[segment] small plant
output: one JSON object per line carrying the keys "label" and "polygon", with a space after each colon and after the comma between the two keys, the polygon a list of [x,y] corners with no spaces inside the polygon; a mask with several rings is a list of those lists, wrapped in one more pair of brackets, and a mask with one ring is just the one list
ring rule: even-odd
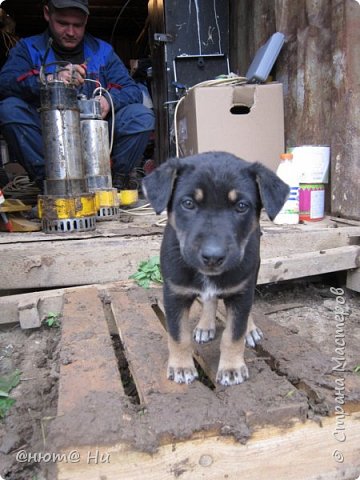
{"label": "small plant", "polygon": [[128,278],[134,279],[136,283],[140,286],[144,288],[149,288],[151,281],[162,283],[163,281],[160,269],[160,261],[159,256],[153,256],[147,260],[140,263],[137,272],[133,274]]}
{"label": "small plant", "polygon": [[60,320],[61,314],[59,313],[49,312],[43,321],[47,327],[52,328],[59,328],[60,326]]}
{"label": "small plant", "polygon": [[358,366],[355,366],[353,370],[354,372],[355,373],[360,375],[360,365],[356,365]]}
{"label": "small plant", "polygon": [[0,377],[0,419],[4,418],[13,404],[17,401],[9,396],[12,389],[19,385],[21,372],[19,370],[15,370],[15,371],[8,375]]}

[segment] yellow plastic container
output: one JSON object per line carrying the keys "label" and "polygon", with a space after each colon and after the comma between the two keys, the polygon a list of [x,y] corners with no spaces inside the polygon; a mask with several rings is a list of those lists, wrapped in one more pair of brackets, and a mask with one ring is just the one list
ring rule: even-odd
{"label": "yellow plastic container", "polygon": [[127,206],[131,205],[137,202],[138,200],[138,191],[136,190],[121,190],[118,194],[120,205]]}

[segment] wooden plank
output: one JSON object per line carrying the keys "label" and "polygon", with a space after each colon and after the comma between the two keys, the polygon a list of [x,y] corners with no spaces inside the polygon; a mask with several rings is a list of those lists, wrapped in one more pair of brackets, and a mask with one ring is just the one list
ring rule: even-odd
{"label": "wooden plank", "polygon": [[[137,229],[122,230],[115,221],[113,226],[99,227],[99,232],[68,235],[47,235],[42,233],[22,235],[0,234],[2,245],[2,261],[0,267],[0,290],[31,289],[37,288],[62,287],[126,280],[137,268],[139,262],[152,255],[157,255],[160,249],[161,235],[135,236]],[[262,222],[264,230],[261,246],[262,267],[260,271],[259,283],[264,283],[356,267],[354,260],[355,248],[353,244],[360,235],[360,226],[350,226],[331,228],[326,224],[322,226],[316,225],[275,226],[268,222]],[[284,265],[279,269],[279,261]],[[148,227],[142,226],[143,232]],[[311,266],[313,271],[309,272]]]}
{"label": "wooden plank", "polygon": [[7,245],[17,243],[49,242],[58,241],[65,242],[82,240],[94,238],[108,238],[130,236],[142,236],[161,235],[164,227],[160,227],[155,224],[159,219],[154,213],[146,217],[141,217],[141,222],[135,218],[136,222],[126,222],[112,221],[98,222],[94,231],[77,232],[69,233],[51,233],[47,234],[43,232],[22,233],[16,232],[11,235],[0,232],[0,244]]}
{"label": "wooden plank", "polygon": [[0,324],[10,324],[19,322],[19,312],[21,309],[21,305],[36,305],[38,319],[39,318],[41,322],[49,312],[60,313],[62,312],[64,290],[54,290],[50,291],[43,291],[12,295],[0,297]]}
{"label": "wooden plank", "polygon": [[36,289],[54,287],[63,287],[75,285],[83,285],[125,280],[136,271],[140,261],[146,258],[159,253],[161,239],[158,235],[153,237],[124,237],[83,239],[74,241],[39,242],[23,244],[4,245],[1,250],[2,254],[2,259],[0,267],[0,290]]}
{"label": "wooden plank", "polygon": [[[20,244],[2,247],[2,260],[0,270],[0,290],[27,289],[57,287],[64,287],[72,285],[83,285],[125,280],[136,271],[140,261],[159,253],[161,237],[153,237],[79,240],[75,243],[71,242],[54,242],[26,244],[26,248]],[[266,258],[262,260],[258,282],[260,284],[350,269],[357,267],[360,247],[355,245],[342,247],[315,252],[295,253],[288,257]]]}
{"label": "wooden plank", "polygon": [[58,416],[71,415],[73,410],[90,408],[89,402],[91,397],[91,411],[99,405],[97,412],[98,418],[101,418],[107,396],[117,397],[120,411],[120,398],[125,395],[121,382],[120,376],[101,301],[96,288],[90,287],[85,289],[74,291],[66,294],[62,319],[62,330],[60,364],[60,378],[58,408]]}
{"label": "wooden plank", "polygon": [[262,284],[321,274],[355,268],[359,265],[360,246],[352,245],[319,251],[317,252],[295,253],[288,257],[281,257],[269,258],[262,260],[259,273],[258,284]]}
{"label": "wooden plank", "polygon": [[[183,480],[205,479],[210,480],[252,480],[256,478],[270,480],[323,480],[354,479],[358,477],[360,470],[360,461],[359,448],[360,442],[359,413],[346,416],[345,424],[346,432],[346,441],[340,444],[333,436],[337,426],[334,418],[323,419],[321,426],[314,422],[298,423],[285,429],[268,428],[259,430],[245,445],[236,442],[230,437],[213,436],[166,444],[152,454],[136,451],[123,444],[115,444],[100,448],[92,444],[78,449],[80,459],[78,463],[62,462],[57,463],[58,473],[57,480],[84,480],[102,478],[109,480],[172,480],[177,477]],[[334,459],[336,449],[341,452],[344,458],[342,462],[337,463]],[[89,461],[89,452],[95,457],[108,459],[103,462]]]}
{"label": "wooden plank", "polygon": [[277,226],[270,223],[265,223],[262,229],[263,233],[261,240],[261,258],[272,258],[280,255],[285,256],[299,253],[312,252],[346,246],[354,243],[354,237],[360,237],[360,226],[349,226],[334,228],[334,224],[320,224],[322,225],[314,224],[281,226]]}
{"label": "wooden plank", "polygon": [[20,302],[18,307],[19,311],[19,318],[20,324],[22,329],[39,328],[41,325],[41,320],[38,309],[38,300],[33,301],[24,301]]}
{"label": "wooden plank", "polygon": [[[271,364],[278,374],[286,376],[292,384],[306,392],[314,411],[323,415],[334,414],[337,395],[335,391],[336,386],[340,387],[339,394],[344,396],[348,410],[355,411],[360,410],[360,377],[352,372],[335,369],[341,367],[341,363],[335,362],[334,358],[326,356],[320,351],[318,346],[300,335],[295,335],[287,328],[278,324],[270,319],[258,314],[254,314],[255,322],[262,330],[265,338],[257,348],[261,355],[269,356]],[[334,333],[334,357],[342,357],[335,352],[336,346]],[[335,380],[340,378],[344,380],[337,384]]]}
{"label": "wooden plank", "polygon": [[334,222],[337,224],[343,224],[360,227],[360,221],[348,219],[347,218],[335,217],[331,216],[329,217],[328,217],[330,221]]}
{"label": "wooden plank", "polygon": [[[317,250],[347,245],[349,237],[360,236],[360,222],[332,217],[325,217],[324,221],[294,225],[276,225],[265,219],[261,219],[261,226],[264,234],[262,241],[265,246],[264,253],[268,252],[268,256],[274,256],[271,250],[271,246],[279,248],[278,238],[280,234],[282,238],[281,247],[287,249],[293,247],[296,243],[296,250],[303,248],[310,251],[312,245],[312,250]],[[0,233],[0,244],[7,245],[19,243],[48,242],[59,241],[63,242],[83,240],[93,238],[108,238],[129,236],[133,237],[159,235],[163,234],[163,228],[156,225],[159,218],[154,214],[145,217],[135,218],[134,222],[125,223],[116,221],[108,222],[98,222],[95,231],[66,234],[46,234],[42,232],[22,233]]]}
{"label": "wooden plank", "polygon": [[[35,292],[0,296],[0,324],[9,324],[19,322],[19,307],[22,304],[37,304],[39,318],[42,320],[51,312],[61,315],[63,310],[64,294],[89,287],[85,286],[80,286],[78,287],[70,287],[61,289],[47,290],[43,290]],[[126,288],[126,286],[132,286],[132,281],[126,282],[112,282],[110,285],[113,289],[116,284],[120,288]],[[109,288],[109,283],[95,286],[99,291],[101,297],[103,291],[106,296],[106,289]]]}
{"label": "wooden plank", "polygon": [[187,391],[188,387],[169,381],[166,377],[168,353],[167,342],[167,334],[151,306],[148,295],[139,288],[135,288],[131,291],[110,291],[111,303],[117,325],[132,375],[136,385],[141,403],[149,403],[153,394],[183,393]]}
{"label": "wooden plank", "polygon": [[346,284],[347,288],[348,288],[354,291],[360,292],[360,268],[358,268],[353,270],[349,270],[347,273],[347,279]]}

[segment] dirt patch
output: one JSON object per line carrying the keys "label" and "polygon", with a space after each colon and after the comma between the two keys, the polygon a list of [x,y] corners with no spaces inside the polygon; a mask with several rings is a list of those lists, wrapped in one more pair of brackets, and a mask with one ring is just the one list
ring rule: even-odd
{"label": "dirt patch", "polygon": [[60,336],[60,329],[43,327],[36,330],[27,331],[21,330],[20,325],[15,327],[3,328],[0,332],[0,376],[6,375],[18,369],[21,373],[21,380],[19,384],[10,394],[16,401],[3,421],[0,420],[0,460],[1,468],[0,475],[9,480],[42,480],[51,478],[51,463],[45,465],[31,461],[16,461],[16,454],[22,450],[30,452],[46,452],[46,439],[48,424],[51,418],[56,415],[57,407],[59,367],[58,362],[59,353],[58,348]]}

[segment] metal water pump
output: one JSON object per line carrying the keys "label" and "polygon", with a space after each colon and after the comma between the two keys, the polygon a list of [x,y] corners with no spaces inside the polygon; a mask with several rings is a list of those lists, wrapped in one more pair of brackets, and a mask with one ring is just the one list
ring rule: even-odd
{"label": "metal water pump", "polygon": [[57,80],[42,83],[40,96],[41,100],[41,118],[44,148],[45,170],[44,195],[39,196],[38,202],[39,210],[39,215],[42,220],[43,231],[47,233],[54,233],[95,230],[96,216],[95,193],[87,191],[84,168],[80,127],[80,114],[76,87],[71,84],[66,84]]}
{"label": "metal water pump", "polygon": [[82,148],[85,170],[86,187],[89,192],[94,192],[97,215],[97,220],[111,220],[118,217],[119,213],[119,197],[116,189],[112,187],[108,125],[107,121],[103,120],[101,116],[100,97],[98,96],[89,99],[84,95],[78,96],[80,112],[80,123],[82,142]]}

